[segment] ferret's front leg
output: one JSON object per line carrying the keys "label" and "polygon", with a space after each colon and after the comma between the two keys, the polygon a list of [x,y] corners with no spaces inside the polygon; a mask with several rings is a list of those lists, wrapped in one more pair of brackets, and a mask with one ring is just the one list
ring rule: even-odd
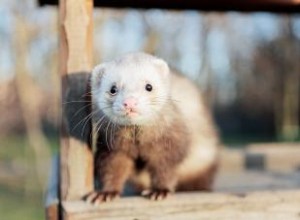
{"label": "ferret's front leg", "polygon": [[97,158],[97,165],[96,169],[99,174],[100,178],[100,182],[102,186],[101,191],[96,191],[89,194],[86,198],[87,201],[96,204],[103,202],[111,201],[117,197],[119,197],[122,192],[125,183],[132,172],[133,168],[133,161],[126,155],[120,152],[110,152],[109,154],[104,156],[100,156],[100,158]]}
{"label": "ferret's front leg", "polygon": [[152,186],[150,190],[143,193],[146,196],[152,200],[161,200],[166,198],[169,194],[175,190],[175,188],[177,180],[175,172],[175,168],[165,163],[156,163],[158,164],[150,165],[149,169],[151,177],[151,184]]}
{"label": "ferret's front leg", "polygon": [[147,149],[152,151],[145,156],[147,163],[147,168],[150,174],[151,182],[151,188],[149,192],[143,195],[149,196],[148,197],[153,200],[161,200],[165,198],[172,192],[174,192],[177,185],[178,178],[177,169],[179,164],[183,161],[186,156],[187,150],[186,145],[186,141],[182,138],[174,138],[177,137],[182,137],[182,135],[174,135],[171,137],[167,137],[163,138],[161,142],[158,142]]}

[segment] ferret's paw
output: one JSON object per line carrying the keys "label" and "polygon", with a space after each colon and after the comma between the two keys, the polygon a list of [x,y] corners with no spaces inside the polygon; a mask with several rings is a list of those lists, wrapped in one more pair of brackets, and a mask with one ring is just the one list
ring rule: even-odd
{"label": "ferret's paw", "polygon": [[89,203],[96,205],[97,205],[103,202],[108,202],[113,200],[119,197],[120,195],[121,194],[117,191],[103,191],[99,192],[92,192],[85,197],[84,200]]}
{"label": "ferret's paw", "polygon": [[142,196],[144,196],[150,199],[150,200],[157,201],[166,199],[169,195],[170,194],[170,190],[166,189],[152,189],[150,190],[145,190],[142,192]]}

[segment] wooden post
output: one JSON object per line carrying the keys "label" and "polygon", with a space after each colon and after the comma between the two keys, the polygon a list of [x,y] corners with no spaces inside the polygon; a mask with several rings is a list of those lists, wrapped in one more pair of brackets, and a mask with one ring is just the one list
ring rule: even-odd
{"label": "wooden post", "polygon": [[[84,132],[81,136],[73,130],[76,125],[79,131],[83,130],[85,126],[90,128],[90,121],[86,121],[87,111],[85,97],[88,79],[88,74],[83,74],[91,71],[92,65],[92,41],[93,20],[92,16],[93,4],[93,0],[60,0],[59,5],[59,13],[60,17],[59,21],[60,43],[60,73],[62,77],[62,126],[60,160],[60,196],[62,201],[75,200],[79,199],[88,193],[93,190],[93,156],[91,147],[89,143],[90,136],[88,132]],[[83,111],[77,107],[82,108],[83,105]]]}

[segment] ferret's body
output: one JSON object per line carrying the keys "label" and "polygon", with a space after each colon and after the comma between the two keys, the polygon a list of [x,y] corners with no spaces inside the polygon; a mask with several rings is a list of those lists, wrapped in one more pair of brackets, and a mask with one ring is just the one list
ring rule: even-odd
{"label": "ferret's body", "polygon": [[186,126],[190,141],[188,148],[188,152],[183,162],[179,166],[177,170],[178,176],[178,180],[177,190],[211,190],[212,188],[213,180],[218,163],[218,149],[219,139],[211,114],[208,109],[199,90],[191,81],[184,77],[176,74],[172,74],[171,79],[171,93],[174,100],[178,100],[175,103]]}
{"label": "ferret's body", "polygon": [[174,190],[210,190],[217,165],[217,150],[218,138],[211,117],[204,104],[201,96],[195,85],[185,78],[177,74],[171,73],[166,63],[158,58],[142,53],[133,53],[114,61],[97,66],[93,71],[91,83],[92,87],[93,117],[96,130],[98,134],[96,161],[96,172],[100,177],[102,188],[100,193],[92,193],[88,198],[95,203],[112,199],[122,192],[125,183],[129,181],[133,183],[139,191],[148,190],[151,199],[161,199]]}

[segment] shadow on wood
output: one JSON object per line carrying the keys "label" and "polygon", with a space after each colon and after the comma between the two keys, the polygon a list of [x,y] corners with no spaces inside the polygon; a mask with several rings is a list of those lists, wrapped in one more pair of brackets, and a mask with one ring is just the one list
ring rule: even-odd
{"label": "shadow on wood", "polygon": [[90,74],[85,72],[80,73],[74,73],[63,76],[63,84],[66,85],[66,90],[63,96],[63,116],[62,120],[64,121],[66,131],[61,134],[63,135],[69,135],[74,138],[90,146],[92,145],[92,141],[91,130],[92,129],[91,122],[91,95],[89,86],[89,82]]}

